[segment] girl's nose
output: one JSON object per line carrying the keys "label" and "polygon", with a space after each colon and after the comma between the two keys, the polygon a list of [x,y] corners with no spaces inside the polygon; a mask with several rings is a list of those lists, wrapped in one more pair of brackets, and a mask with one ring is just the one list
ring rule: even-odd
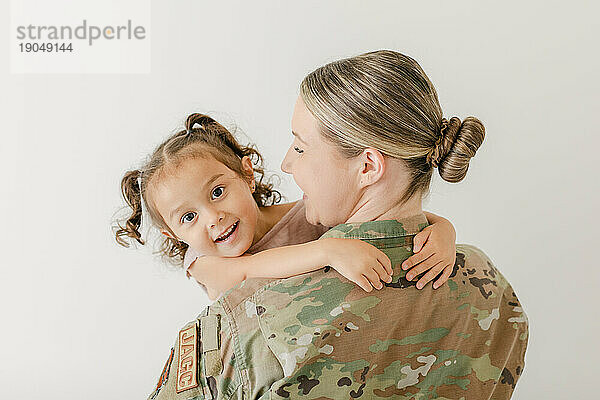
{"label": "girl's nose", "polygon": [[206,217],[207,225],[210,229],[214,229],[218,227],[222,227],[219,225],[221,225],[224,219],[224,214],[222,211],[216,210],[207,209],[205,212],[206,213]]}

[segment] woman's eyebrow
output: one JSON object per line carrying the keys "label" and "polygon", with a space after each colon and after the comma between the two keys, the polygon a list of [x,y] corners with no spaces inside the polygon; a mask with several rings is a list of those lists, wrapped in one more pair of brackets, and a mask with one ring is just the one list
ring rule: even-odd
{"label": "woman's eyebrow", "polygon": [[292,130],[292,134],[302,142],[305,144],[307,144],[307,142],[300,137],[297,133]]}

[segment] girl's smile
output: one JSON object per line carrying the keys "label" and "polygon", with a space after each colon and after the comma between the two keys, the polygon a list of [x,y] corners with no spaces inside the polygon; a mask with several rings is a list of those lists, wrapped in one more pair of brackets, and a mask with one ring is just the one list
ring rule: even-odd
{"label": "girl's smile", "polygon": [[239,225],[239,221],[237,221],[232,225],[222,234],[218,236],[215,240],[216,243],[232,243],[237,237],[237,229]]}

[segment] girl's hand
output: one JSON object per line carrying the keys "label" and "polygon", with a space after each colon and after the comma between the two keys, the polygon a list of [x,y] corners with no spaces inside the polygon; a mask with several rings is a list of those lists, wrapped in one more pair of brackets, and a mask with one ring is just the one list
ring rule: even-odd
{"label": "girl's hand", "polygon": [[426,227],[414,237],[413,246],[413,252],[416,253],[402,263],[402,270],[409,270],[406,275],[406,279],[410,281],[414,279],[425,271],[429,271],[417,281],[416,288],[421,290],[427,283],[433,279],[443,271],[443,273],[433,284],[433,288],[436,289],[446,282],[453,270],[456,257],[456,233],[452,224],[448,220],[442,219],[440,221]]}
{"label": "girl's hand", "polygon": [[326,238],[318,241],[325,245],[325,255],[328,265],[337,270],[341,275],[354,282],[367,292],[371,291],[373,287],[379,289],[383,288],[381,281],[388,283],[392,281],[392,277],[393,272],[390,260],[386,254],[372,245],[364,241],[357,239]]}
{"label": "girl's hand", "polygon": [[220,296],[222,292],[209,286],[205,286],[208,296],[211,301],[213,301],[217,300]]}
{"label": "girl's hand", "polygon": [[221,268],[217,262],[220,257],[208,256],[203,256],[197,258],[190,266],[188,271],[192,277],[206,289],[209,299],[214,301],[219,298],[222,293],[233,287],[243,281],[245,277],[242,270],[238,268],[231,268],[225,269]]}

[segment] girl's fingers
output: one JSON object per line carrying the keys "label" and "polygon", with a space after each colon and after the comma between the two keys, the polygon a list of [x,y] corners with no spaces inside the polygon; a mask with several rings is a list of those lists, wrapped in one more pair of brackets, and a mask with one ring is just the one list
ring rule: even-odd
{"label": "girl's fingers", "polygon": [[376,264],[373,268],[377,274],[379,279],[382,281],[387,282],[391,281],[391,279],[389,279],[390,275],[386,270],[385,266],[381,264],[381,263],[378,259]]}
{"label": "girl's fingers", "polygon": [[438,265],[438,264],[443,261],[434,256],[432,256],[417,265],[407,272],[406,277],[407,280],[414,280],[418,276]]}
{"label": "girl's fingers", "polygon": [[426,284],[437,276],[442,270],[445,264],[441,262],[437,264],[427,272],[424,276],[419,279],[416,285],[417,289],[422,289]]}
{"label": "girl's fingers", "polygon": [[380,251],[381,254],[377,258],[378,261],[384,266],[385,270],[388,275],[393,275],[393,269],[392,264],[390,259],[384,252]]}
{"label": "girl's fingers", "polygon": [[360,275],[360,276],[356,278],[355,283],[359,285],[361,288],[367,292],[369,292],[372,290],[372,286],[368,279],[364,275]]}
{"label": "girl's fingers", "polygon": [[443,274],[433,283],[433,288],[436,289],[438,288],[446,282],[451,274],[454,268],[454,264],[452,264],[447,266],[444,270]]}
{"label": "girl's fingers", "polygon": [[[434,253],[425,249],[425,250],[410,257],[402,263],[402,270],[408,270],[416,266],[420,266],[422,268],[422,264],[431,257]],[[419,273],[424,271],[429,268],[425,268],[425,269],[421,269]],[[430,261],[429,266],[430,267],[432,266]],[[413,275],[419,275],[418,274]]]}
{"label": "girl's fingers", "polygon": [[383,285],[380,280],[378,273],[373,269],[371,267],[371,269],[364,272],[363,275],[367,277],[367,278],[370,282],[373,288],[380,289],[384,286]]}
{"label": "girl's fingers", "polygon": [[429,237],[430,233],[430,229],[425,228],[414,237],[413,242],[413,251],[414,253],[418,253],[426,242]]}

